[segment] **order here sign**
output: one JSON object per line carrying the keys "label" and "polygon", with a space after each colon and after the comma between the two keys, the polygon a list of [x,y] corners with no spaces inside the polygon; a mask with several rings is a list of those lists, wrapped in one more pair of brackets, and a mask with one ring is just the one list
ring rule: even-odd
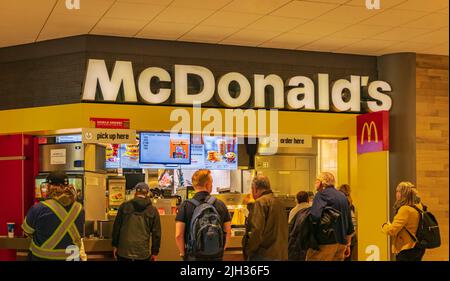
{"label": "order here sign", "polygon": [[357,153],[360,154],[364,153],[373,152],[385,151],[389,150],[389,111],[378,111],[380,112],[375,112],[361,115],[357,116]]}
{"label": "order here sign", "polygon": [[136,131],[127,129],[110,129],[88,128],[82,128],[82,143],[93,143],[116,144],[136,144]]}

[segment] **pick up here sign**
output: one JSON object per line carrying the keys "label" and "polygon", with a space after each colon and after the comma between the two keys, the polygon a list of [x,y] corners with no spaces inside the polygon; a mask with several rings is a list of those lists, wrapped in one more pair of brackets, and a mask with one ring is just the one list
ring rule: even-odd
{"label": "pick up here sign", "polygon": [[136,144],[136,130],[120,129],[108,129],[86,128],[82,128],[82,143],[93,143],[116,144]]}

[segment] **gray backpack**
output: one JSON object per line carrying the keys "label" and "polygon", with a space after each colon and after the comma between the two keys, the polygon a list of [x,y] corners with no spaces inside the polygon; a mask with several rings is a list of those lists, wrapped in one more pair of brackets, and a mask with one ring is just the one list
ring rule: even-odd
{"label": "gray backpack", "polygon": [[221,219],[214,205],[216,198],[208,196],[205,201],[201,203],[195,199],[187,200],[196,206],[191,220],[187,243],[187,253],[191,256],[201,259],[211,259],[223,257],[224,247],[224,234]]}

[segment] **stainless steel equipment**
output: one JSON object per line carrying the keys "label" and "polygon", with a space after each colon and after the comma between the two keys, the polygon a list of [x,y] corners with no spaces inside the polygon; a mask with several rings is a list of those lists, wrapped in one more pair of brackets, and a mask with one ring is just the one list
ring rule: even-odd
{"label": "stainless steel equipment", "polygon": [[284,205],[287,217],[288,217],[290,212],[296,205],[297,204],[295,196],[291,195],[289,196],[277,196],[277,197],[281,202]]}
{"label": "stainless steel equipment", "polygon": [[224,193],[222,194],[215,194],[214,197],[218,198],[228,206],[233,206],[244,205],[244,199],[248,196],[247,194],[235,193]]}
{"label": "stainless steel equipment", "polygon": [[112,233],[114,221],[110,220],[100,220],[102,221],[97,221],[98,228],[97,226],[98,233],[98,237],[100,238],[104,238],[109,239],[107,238],[112,238]]}
{"label": "stainless steel equipment", "polygon": [[[62,170],[68,172],[81,172],[86,170],[85,155],[84,145],[81,143],[69,143],[65,144],[45,144],[39,146],[39,172],[50,172],[58,170]],[[92,159],[95,164],[94,170],[89,169],[92,172],[105,172],[105,148],[99,145],[95,145],[95,159]]]}
{"label": "stainless steel equipment", "polygon": [[49,172],[58,170],[71,171],[84,171],[84,147],[82,143],[69,143],[67,144],[61,144],[39,145],[39,168],[40,172]]}
{"label": "stainless steel equipment", "polygon": [[[84,206],[86,220],[104,220],[106,217],[106,181],[105,158],[105,146],[91,144],[85,145],[81,143],[66,143],[64,144],[45,144],[39,146],[39,169],[40,175],[35,179],[36,191],[44,176],[50,172],[60,170],[65,171],[69,176],[69,183],[74,185]],[[37,192],[36,199],[43,195]]]}
{"label": "stainless steel equipment", "polygon": [[257,173],[261,173],[269,177],[272,189],[276,195],[296,195],[297,192],[302,191],[312,191],[314,188],[314,183],[316,175],[316,168],[318,150],[317,145],[317,139],[313,139],[311,148],[301,148],[279,147],[276,155],[257,155],[255,158],[255,169]]}

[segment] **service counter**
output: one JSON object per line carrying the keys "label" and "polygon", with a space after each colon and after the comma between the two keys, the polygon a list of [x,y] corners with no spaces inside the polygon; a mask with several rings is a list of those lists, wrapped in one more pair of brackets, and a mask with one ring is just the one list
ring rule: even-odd
{"label": "service counter", "polygon": [[[162,235],[160,251],[158,256],[158,260],[163,261],[180,261],[179,253],[175,241],[175,215],[160,215]],[[89,260],[112,260],[112,250],[111,239],[94,238],[83,238],[85,250]],[[0,249],[9,249],[17,251],[17,260],[25,260],[26,258],[30,243],[30,238],[21,237],[9,238],[5,236],[0,236]],[[229,242],[229,247],[225,252],[224,260],[242,260],[242,245],[241,247],[242,236],[233,236]]]}

